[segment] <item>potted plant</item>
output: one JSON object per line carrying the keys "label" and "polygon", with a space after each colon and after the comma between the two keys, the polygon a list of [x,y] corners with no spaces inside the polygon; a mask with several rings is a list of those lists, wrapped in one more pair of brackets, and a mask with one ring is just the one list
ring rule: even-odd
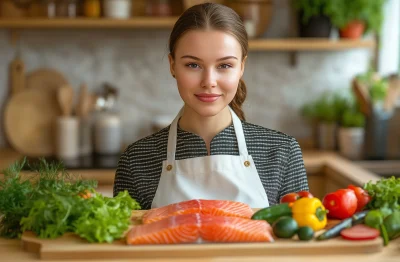
{"label": "potted plant", "polygon": [[316,141],[318,141],[318,122],[317,113],[315,109],[315,102],[311,102],[306,104],[305,104],[301,107],[300,112],[301,116],[302,116],[306,119],[308,123],[311,127],[312,131],[312,138],[313,144],[316,144]]}
{"label": "potted plant", "polygon": [[347,108],[344,112],[340,120],[340,125],[338,133],[339,152],[344,156],[350,159],[354,160],[361,159],[363,155],[364,142],[365,130],[365,116],[361,112],[357,110],[357,106],[353,105]]}
{"label": "potted plant", "polygon": [[359,39],[363,34],[370,32],[380,33],[384,17],[383,8],[386,0],[376,0],[372,1],[368,0],[336,0],[328,2],[331,3],[326,8],[326,14],[330,17],[332,24],[338,28],[340,36],[343,38]]}
{"label": "potted plant", "polygon": [[293,3],[294,8],[298,13],[298,28],[300,37],[321,37],[325,38],[329,37],[331,32],[332,26],[329,16],[327,16],[327,9],[330,0],[295,0]]}

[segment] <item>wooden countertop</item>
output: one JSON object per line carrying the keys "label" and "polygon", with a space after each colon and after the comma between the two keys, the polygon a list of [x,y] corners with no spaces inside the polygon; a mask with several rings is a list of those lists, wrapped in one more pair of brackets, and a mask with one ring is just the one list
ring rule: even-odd
{"label": "wooden countertop", "polygon": [[[308,173],[312,175],[323,172],[337,179],[344,179],[355,184],[361,185],[369,181],[375,181],[381,178],[373,173],[364,169],[353,162],[346,159],[333,152],[309,151],[304,151],[303,154],[304,163]],[[266,260],[279,262],[284,261],[305,261],[309,262],[316,261],[333,262],[342,261],[340,262],[349,261],[355,262],[360,261],[397,261],[400,256],[400,239],[391,242],[389,246],[385,247],[383,251],[379,253],[352,255],[339,255],[324,257],[313,255],[291,256],[290,254],[283,256],[278,256],[238,258],[226,257],[186,259],[182,260],[174,259],[157,259],[157,261],[164,262],[180,261],[195,262],[236,262],[240,261],[253,262],[265,262]],[[38,261],[39,259],[35,254],[22,251],[20,240],[9,240],[0,238],[0,255],[3,261]],[[73,173],[79,173],[86,178],[97,179],[100,185],[112,184],[114,178],[115,170],[112,169],[108,170],[73,170]],[[10,149],[0,149],[0,169],[3,169],[13,162],[21,158],[21,155]],[[151,260],[141,260],[134,259],[130,260],[111,260],[123,262],[129,261],[142,262],[148,262]],[[78,262],[87,262],[87,260],[72,260]]]}
{"label": "wooden countertop", "polygon": [[[375,181],[381,179],[376,174],[365,169],[351,161],[348,160],[342,157],[338,154],[334,152],[324,151],[303,151],[303,159],[307,173],[311,174],[318,173],[326,169],[338,174],[343,177],[359,185],[361,185],[369,181]],[[71,170],[70,173],[77,173],[88,179],[94,179],[99,181],[99,185],[113,183],[115,171],[114,169],[107,169],[91,170],[85,169],[87,170]],[[23,156],[12,149],[0,149],[0,170],[2,170],[14,162],[22,158]]]}

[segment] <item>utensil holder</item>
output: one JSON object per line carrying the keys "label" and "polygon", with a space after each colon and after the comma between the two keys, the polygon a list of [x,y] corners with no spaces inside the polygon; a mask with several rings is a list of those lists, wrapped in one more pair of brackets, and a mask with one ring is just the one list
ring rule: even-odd
{"label": "utensil holder", "polygon": [[365,154],[364,158],[371,160],[382,160],[386,158],[387,154],[387,143],[388,125],[389,121],[393,114],[392,112],[386,112],[380,107],[375,106],[372,111],[370,115],[366,119],[365,142]]}
{"label": "utensil holder", "polygon": [[80,133],[80,155],[82,156],[86,156],[92,154],[93,150],[92,142],[92,123],[91,118],[87,117],[85,118],[81,118],[80,121],[80,125],[79,129]]}
{"label": "utensil holder", "polygon": [[56,154],[57,158],[62,159],[60,160],[67,159],[73,159],[79,157],[80,152],[79,143],[79,119],[75,117],[59,117],[56,122]]}

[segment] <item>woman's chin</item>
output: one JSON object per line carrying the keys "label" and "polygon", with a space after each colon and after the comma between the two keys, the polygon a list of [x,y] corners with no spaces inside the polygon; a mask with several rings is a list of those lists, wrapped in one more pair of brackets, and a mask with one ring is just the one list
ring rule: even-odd
{"label": "woman's chin", "polygon": [[223,111],[226,107],[226,105],[197,105],[193,107],[191,107],[199,116],[204,117],[212,117],[217,115]]}

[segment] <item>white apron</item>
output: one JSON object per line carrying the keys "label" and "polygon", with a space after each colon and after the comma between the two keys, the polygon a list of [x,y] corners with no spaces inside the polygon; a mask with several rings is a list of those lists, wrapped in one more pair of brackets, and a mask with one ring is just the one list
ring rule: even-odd
{"label": "white apron", "polygon": [[183,107],[170,126],[167,153],[167,160],[163,161],[162,172],[156,193],[152,203],[152,208],[159,207],[178,202],[195,199],[226,200],[236,201],[245,203],[249,205],[253,208],[263,208],[269,206],[268,198],[261,181],[252,158],[248,153],[241,121],[230,107],[232,118],[235,131],[238,143],[239,155],[218,155],[199,157],[180,160],[175,160],[178,121],[183,112]]}

